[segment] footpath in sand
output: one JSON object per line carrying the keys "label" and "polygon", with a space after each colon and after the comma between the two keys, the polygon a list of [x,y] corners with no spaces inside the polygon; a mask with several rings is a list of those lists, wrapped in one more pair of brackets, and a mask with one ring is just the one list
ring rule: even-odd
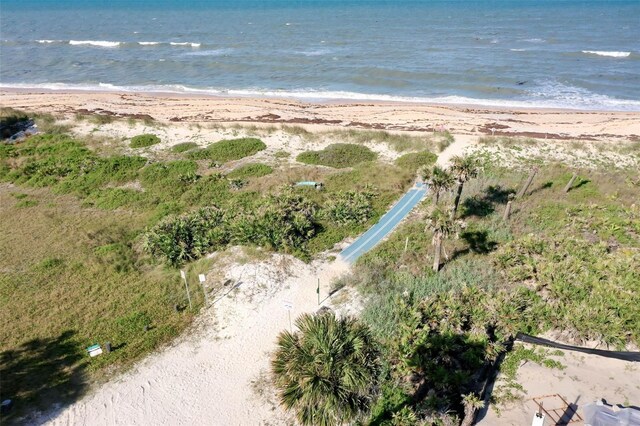
{"label": "footpath in sand", "polygon": [[[318,311],[316,288],[319,277],[321,285],[321,298],[326,298],[331,281],[347,271],[348,265],[339,261],[318,261],[309,265],[289,256],[273,255],[268,260],[257,263],[233,264],[225,270],[225,278],[231,280],[236,288],[216,297],[196,325],[173,346],[147,358],[132,371],[102,386],[79,401],[29,420],[28,423],[59,425],[205,425],[287,424],[287,417],[278,406],[267,380],[270,359],[279,332],[289,328],[289,316],[283,301],[292,302],[291,318],[294,322],[299,314]],[[330,301],[324,300],[323,307]]]}

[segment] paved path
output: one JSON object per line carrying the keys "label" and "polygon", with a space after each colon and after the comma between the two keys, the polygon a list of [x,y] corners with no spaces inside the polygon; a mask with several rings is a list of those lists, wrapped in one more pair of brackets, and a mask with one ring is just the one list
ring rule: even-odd
{"label": "paved path", "polygon": [[339,254],[346,262],[354,262],[362,255],[369,251],[388,235],[393,231],[393,230],[425,196],[427,192],[427,186],[421,183],[417,183],[381,218],[379,222],[362,235],[353,243]]}

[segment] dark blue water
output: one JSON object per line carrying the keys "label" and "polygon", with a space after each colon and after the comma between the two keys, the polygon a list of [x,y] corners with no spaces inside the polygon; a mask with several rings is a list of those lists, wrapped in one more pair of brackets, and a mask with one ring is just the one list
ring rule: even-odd
{"label": "dark blue water", "polygon": [[516,106],[532,106],[619,110],[640,110],[640,1],[539,1],[521,0],[485,1],[310,1],[250,1],[108,0],[1,0],[0,11],[0,85],[19,87],[70,87],[106,90],[166,91],[240,95],[286,96],[307,99],[383,99]]}

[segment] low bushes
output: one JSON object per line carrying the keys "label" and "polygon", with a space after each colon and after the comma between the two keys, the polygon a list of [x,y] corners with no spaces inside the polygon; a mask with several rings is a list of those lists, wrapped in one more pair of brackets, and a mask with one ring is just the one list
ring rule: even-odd
{"label": "low bushes", "polygon": [[245,179],[253,177],[260,177],[268,175],[273,172],[273,168],[265,164],[257,163],[251,163],[239,167],[235,169],[227,175],[228,178],[233,179]]}
{"label": "low bushes", "polygon": [[219,209],[212,207],[199,209],[195,212],[173,217],[169,217],[163,220],[144,234],[143,248],[157,258],[163,259],[168,263],[175,266],[198,258],[219,245],[224,244],[228,241],[223,224],[223,214]]}
{"label": "low bushes", "polygon": [[412,172],[416,172],[420,168],[425,166],[429,166],[435,163],[437,159],[437,155],[429,151],[420,151],[422,152],[409,153],[404,155],[400,157],[395,161],[396,165],[404,169],[408,170]]}
{"label": "low bushes", "polygon": [[180,153],[188,151],[197,147],[198,147],[198,144],[194,142],[187,142],[183,143],[180,143],[175,145],[171,147],[171,151],[175,153]]}
{"label": "low bushes", "polygon": [[196,160],[201,160],[206,159],[223,163],[234,160],[238,160],[255,154],[260,151],[266,149],[266,144],[259,139],[253,138],[240,138],[242,139],[224,140],[214,143],[203,149],[193,151],[189,153],[189,158]]}
{"label": "low bushes", "polygon": [[350,144],[339,143],[327,146],[325,149],[318,151],[309,151],[299,154],[296,159],[300,162],[313,165],[321,165],[336,168],[342,168],[351,167],[363,162],[372,161],[376,159],[378,155],[365,146]]}
{"label": "low bushes", "polygon": [[155,135],[151,134],[143,134],[134,137],[131,139],[130,146],[132,148],[142,148],[151,146],[160,143],[161,141],[159,137]]}
{"label": "low bushes", "polygon": [[229,210],[225,212],[214,207],[203,208],[195,212],[166,218],[146,232],[143,238],[143,248],[156,258],[174,266],[199,258],[207,252],[212,251],[229,243],[257,245],[305,256],[307,241],[315,235],[317,226],[316,221],[317,206],[306,198],[288,190],[276,195],[271,195],[262,199],[258,207],[239,211]]}
{"label": "low bushes", "polygon": [[326,218],[340,226],[348,226],[366,223],[374,214],[371,202],[375,195],[373,192],[367,191],[360,192],[350,191],[345,192],[340,192],[327,203],[324,211]]}

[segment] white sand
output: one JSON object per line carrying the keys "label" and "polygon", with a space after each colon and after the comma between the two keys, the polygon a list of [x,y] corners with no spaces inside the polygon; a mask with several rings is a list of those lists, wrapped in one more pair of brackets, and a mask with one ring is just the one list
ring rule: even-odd
{"label": "white sand", "polygon": [[200,324],[184,336],[177,344],[149,357],[130,372],[106,384],[71,406],[45,413],[29,422],[59,425],[229,425],[288,424],[287,416],[278,408],[271,389],[261,389],[269,370],[270,354],[274,349],[277,333],[289,327],[289,317],[283,301],[293,302],[292,320],[302,313],[318,311],[316,288],[318,277],[321,283],[321,299],[327,296],[331,280],[345,272],[349,266],[338,261],[306,264],[289,256],[273,255],[267,261],[242,265],[233,264],[226,268],[226,278],[239,286],[220,299],[200,318]]}
{"label": "white sand", "polygon": [[[564,356],[553,356],[549,358],[559,361],[566,367],[561,370],[547,368],[529,361],[518,369],[517,382],[523,386],[526,393],[521,400],[504,407],[499,416],[492,407],[479,423],[484,426],[503,425],[530,425],[537,406],[531,398],[557,394],[561,395],[568,403],[577,405],[579,415],[584,417],[581,406],[595,402],[600,399],[604,399],[610,404],[640,405],[640,363],[629,362],[576,352],[563,350]],[[547,409],[558,408],[563,405],[558,398],[548,398],[544,404]],[[545,426],[555,424],[547,419]],[[497,384],[501,384],[499,376]],[[577,421],[576,425],[584,424]],[[574,420],[579,419],[575,415]]]}

